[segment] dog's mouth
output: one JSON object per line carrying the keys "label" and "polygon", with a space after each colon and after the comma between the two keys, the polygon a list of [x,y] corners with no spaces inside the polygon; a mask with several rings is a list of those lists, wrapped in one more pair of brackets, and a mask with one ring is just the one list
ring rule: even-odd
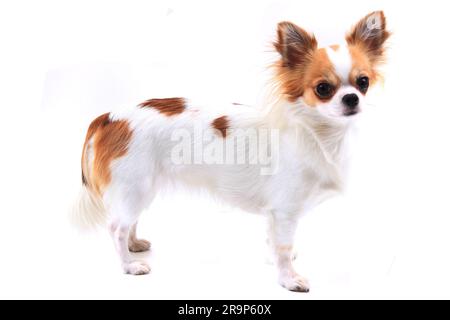
{"label": "dog's mouth", "polygon": [[344,116],[351,116],[355,115],[359,113],[359,110],[357,109],[351,109],[353,110],[348,110],[344,111]]}

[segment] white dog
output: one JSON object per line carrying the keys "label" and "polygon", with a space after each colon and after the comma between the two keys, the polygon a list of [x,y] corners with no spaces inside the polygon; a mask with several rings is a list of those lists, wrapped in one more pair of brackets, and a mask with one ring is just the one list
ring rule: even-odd
{"label": "white dog", "polygon": [[231,104],[225,114],[215,114],[185,98],[153,99],[120,112],[104,114],[93,121],[89,127],[82,155],[82,190],[75,209],[78,218],[91,225],[107,220],[125,273],[137,275],[146,274],[151,270],[145,262],[133,260],[131,253],[150,249],[150,242],[136,238],[136,227],[140,213],[149,206],[158,191],[175,183],[207,190],[220,199],[245,210],[268,215],[270,223],[269,236],[279,274],[279,283],[288,290],[306,292],[310,290],[307,281],[296,273],[291,262],[293,241],[299,215],[318,203],[332,193],[342,189],[346,162],[346,144],[352,124],[363,109],[365,94],[380,76],[378,68],[383,61],[385,43],[389,36],[383,12],[372,12],[356,24],[348,34],[344,44],[319,49],[315,37],[290,22],[279,23],[277,37],[274,45],[280,56],[274,67],[272,99],[260,110]]}

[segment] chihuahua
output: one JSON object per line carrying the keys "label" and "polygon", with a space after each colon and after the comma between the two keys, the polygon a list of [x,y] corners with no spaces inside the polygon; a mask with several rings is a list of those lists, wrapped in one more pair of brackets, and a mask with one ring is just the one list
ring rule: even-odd
{"label": "chihuahua", "polygon": [[142,252],[150,249],[150,242],[137,238],[136,231],[139,216],[161,190],[180,185],[193,189],[207,190],[213,196],[239,208],[266,216],[269,224],[268,240],[278,272],[278,282],[289,291],[309,292],[308,282],[295,271],[292,263],[294,238],[299,216],[344,187],[349,137],[353,124],[365,107],[365,97],[368,91],[381,77],[379,68],[384,61],[386,41],[389,37],[383,12],[376,11],[361,19],[348,33],[343,44],[320,48],[314,36],[291,22],[279,22],[274,46],[278,56],[273,68],[272,88],[260,109],[234,103],[223,110],[212,110],[185,98],[150,99],[138,105],[98,116],[89,126],[82,153],[82,188],[73,212],[79,223],[89,226],[106,223],[112,237],[125,273],[135,275],[148,274],[150,269],[146,262],[135,260],[130,252]]}

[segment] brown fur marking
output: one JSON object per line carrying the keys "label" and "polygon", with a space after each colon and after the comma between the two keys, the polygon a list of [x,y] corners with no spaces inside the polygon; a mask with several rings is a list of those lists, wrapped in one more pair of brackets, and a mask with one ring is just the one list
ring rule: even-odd
{"label": "brown fur marking", "polygon": [[352,58],[352,69],[349,76],[349,81],[353,86],[357,87],[356,82],[357,78],[361,76],[368,76],[370,85],[372,85],[378,80],[380,76],[375,67],[371,62],[369,58],[365,53],[364,49],[363,49],[356,45],[352,46],[349,46],[349,51]]}
{"label": "brown fur marking", "polygon": [[212,127],[219,131],[224,139],[225,137],[226,139],[227,131],[228,127],[229,129],[229,119],[225,116],[221,116],[223,117],[216,118],[212,123]]}
{"label": "brown fur marking", "polygon": [[[110,165],[113,160],[125,155],[132,135],[128,122],[124,120],[111,121],[109,117],[109,113],[100,116],[93,121],[90,126],[86,137],[82,160],[83,175],[85,178],[87,185],[100,195],[104,187],[108,185],[111,179]],[[88,144],[92,138],[93,159],[86,159]],[[88,171],[88,160],[93,160],[91,170]]]}
{"label": "brown fur marking", "polygon": [[103,126],[110,122],[109,117],[110,113],[106,113],[102,115],[93,120],[89,126],[86,136],[83,148],[82,159],[82,183],[87,186],[91,186],[91,183],[89,178],[88,165],[87,161],[86,156],[88,145],[89,142],[94,135],[97,130],[100,126]]}
{"label": "brown fur marking", "polygon": [[186,100],[183,98],[166,98],[162,99],[151,99],[144,102],[138,106],[142,108],[148,107],[157,109],[161,113],[167,116],[171,116],[176,115],[181,113],[185,110],[186,106]]}

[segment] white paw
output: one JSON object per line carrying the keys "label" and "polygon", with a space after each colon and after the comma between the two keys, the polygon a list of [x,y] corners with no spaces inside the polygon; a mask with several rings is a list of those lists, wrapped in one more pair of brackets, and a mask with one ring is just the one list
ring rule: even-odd
{"label": "white paw", "polygon": [[280,285],[287,289],[291,291],[300,292],[309,292],[309,286],[308,281],[304,278],[296,274],[292,274],[294,275],[282,275],[279,277],[279,281]]}
{"label": "white paw", "polygon": [[124,271],[126,274],[137,275],[144,275],[149,273],[150,272],[150,268],[147,263],[146,263],[142,261],[134,261],[125,265],[124,266]]}
{"label": "white paw", "polygon": [[141,239],[137,239],[135,240],[130,240],[129,243],[129,251],[134,252],[142,252],[147,251],[149,250],[151,245],[149,241]]}

